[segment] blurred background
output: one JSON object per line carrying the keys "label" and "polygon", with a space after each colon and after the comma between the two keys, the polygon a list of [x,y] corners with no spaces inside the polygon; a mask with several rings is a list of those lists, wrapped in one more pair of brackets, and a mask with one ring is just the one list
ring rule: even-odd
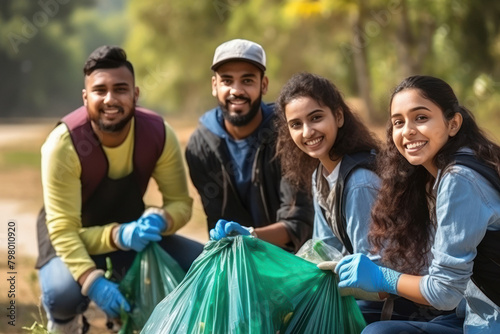
{"label": "blurred background", "polygon": [[496,110],[500,101],[500,2],[493,0],[367,0],[363,1],[331,0],[168,0],[79,0],[10,0],[0,2],[0,30],[2,34],[0,45],[0,117],[59,117],[80,106],[83,83],[82,66],[88,54],[102,44],[114,44],[124,47],[136,68],[138,84],[142,90],[141,104],[165,114],[200,114],[214,104],[210,89],[210,67],[215,47],[223,41],[234,38],[246,38],[260,43],[267,51],[270,85],[267,100],[275,99],[280,88],[293,73],[301,71],[315,72],[329,78],[341,88],[346,96],[358,98],[370,121],[380,123],[386,119],[387,102],[392,88],[405,77],[412,74],[428,74],[440,77],[451,84],[462,102],[489,126],[500,122],[500,115]]}
{"label": "blurred background", "polygon": [[[347,100],[377,134],[381,135],[388,115],[388,101],[392,90],[404,77],[414,74],[427,74],[442,78],[453,87],[461,103],[471,110],[480,124],[497,142],[500,137],[500,1],[494,0],[170,0],[1,0],[0,5],[0,181],[0,227],[14,220],[17,228],[16,268],[18,275],[15,300],[18,310],[16,327],[8,326],[6,318],[0,324],[0,333],[26,333],[21,327],[46,322],[39,308],[39,289],[33,263],[37,253],[35,220],[42,203],[40,176],[40,147],[58,119],[82,104],[83,65],[88,55],[99,46],[106,44],[120,45],[125,49],[136,70],[136,81],[141,90],[139,104],[159,112],[170,122],[184,147],[202,113],[216,104],[211,94],[211,64],[215,48],[224,41],[235,38],[250,39],[262,45],[267,52],[270,87],[263,101],[270,102],[276,98],[282,85],[296,72],[307,71],[328,77],[342,90]],[[192,220],[178,233],[203,241],[208,239],[203,211],[196,191],[190,184],[190,192],[195,200]],[[0,308],[5,309],[13,299],[7,299],[6,273],[7,227],[0,229],[0,267],[1,275]],[[145,201],[155,205],[159,199],[152,186]]]}

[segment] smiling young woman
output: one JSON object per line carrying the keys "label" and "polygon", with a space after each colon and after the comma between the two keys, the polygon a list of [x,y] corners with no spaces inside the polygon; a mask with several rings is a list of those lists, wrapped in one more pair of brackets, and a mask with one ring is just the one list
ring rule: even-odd
{"label": "smiling young woman", "polygon": [[367,291],[397,294],[420,304],[429,305],[438,310],[457,310],[450,314],[427,323],[416,322],[384,321],[368,325],[363,333],[489,333],[500,333],[500,288],[499,284],[500,268],[500,147],[486,137],[478,127],[470,111],[460,105],[451,87],[441,79],[428,76],[414,76],[404,79],[393,93],[390,105],[390,118],[387,129],[387,148],[377,157],[382,183],[380,192],[372,212],[373,221],[370,236],[375,251],[380,252],[384,267],[378,266],[360,254],[344,258],[336,267],[340,280],[339,287],[356,287]]}
{"label": "smiling young woman", "polygon": [[340,161],[339,157],[333,160],[330,156],[330,150],[333,146],[335,142],[339,128],[343,125],[343,111],[334,112],[326,105],[322,106],[317,101],[310,97],[306,96],[293,99],[286,106],[285,111],[289,132],[295,144],[305,153],[311,157],[319,160],[329,174],[333,171]]}
{"label": "smiling young woman", "polygon": [[[277,123],[278,136],[277,155],[281,161],[284,177],[299,189],[304,189],[313,194],[313,203],[315,214],[313,233],[314,239],[323,241],[336,248],[344,254],[361,253],[369,255],[374,260],[378,260],[378,255],[370,255],[367,237],[369,228],[371,206],[375,199],[379,188],[379,177],[371,170],[375,152],[378,148],[378,142],[347,105],[337,87],[327,79],[317,75],[308,73],[301,73],[293,76],[283,87],[277,101],[277,112],[279,116]],[[374,302],[358,301],[362,312],[368,322],[380,320],[382,305],[378,294],[355,296],[361,299],[371,298]]]}
{"label": "smiling young woman", "polygon": [[427,98],[424,98],[418,89],[407,89],[393,96],[391,107],[392,138],[398,150],[411,165],[422,165],[436,178],[438,168],[433,160],[439,151],[447,142],[449,137],[453,137],[458,131],[462,123],[462,117],[460,113],[455,113],[451,119],[446,119],[439,106]]}

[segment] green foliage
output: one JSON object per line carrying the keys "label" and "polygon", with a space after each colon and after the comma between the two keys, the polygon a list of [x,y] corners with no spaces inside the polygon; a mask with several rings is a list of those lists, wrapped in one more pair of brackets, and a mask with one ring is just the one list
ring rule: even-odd
{"label": "green foliage", "polygon": [[83,63],[89,53],[99,45],[107,43],[119,44],[125,35],[126,30],[118,12],[106,18],[101,17],[95,0],[71,1],[47,0],[41,1],[17,0],[4,2],[0,6],[0,30],[4,33],[0,45],[0,72],[3,78],[0,82],[0,96],[2,116],[61,116],[81,105],[82,71]]}
{"label": "green foliage", "polygon": [[49,334],[48,330],[43,326],[44,325],[39,324],[35,321],[32,325],[31,327],[22,327],[22,329],[29,332],[33,334]]}
{"label": "green foliage", "polygon": [[[50,334],[50,333],[44,324],[44,317],[42,313],[42,307],[40,303],[38,306],[38,314],[38,318],[41,323],[39,323],[36,321],[29,327],[23,326],[22,329],[29,332],[33,334]],[[35,274],[35,282],[37,278]],[[37,316],[33,315],[35,319]],[[34,282],[32,277],[31,281]]]}
{"label": "green foliage", "polygon": [[[384,120],[391,89],[407,75],[428,74],[441,77],[452,85],[461,100],[475,98],[475,86],[479,77],[486,74],[494,83],[500,81],[500,2],[493,0],[462,1],[458,0],[374,0],[360,1],[338,0],[212,0],[208,1],[178,0],[159,2],[154,0],[102,1],[89,0],[59,4],[58,0],[35,1],[18,0],[0,3],[0,28],[6,37],[0,40],[0,73],[7,79],[0,82],[0,100],[2,104],[2,115],[61,115],[80,105],[82,82],[81,69],[86,56],[99,45],[108,44],[123,45],[136,69],[137,84],[141,90],[139,103],[162,112],[200,114],[215,104],[210,85],[210,65],[216,45],[233,38],[251,39],[264,46],[268,59],[269,93],[264,99],[270,101],[276,98],[282,85],[296,72],[311,71],[328,77],[348,96],[365,98],[370,105],[371,119]],[[486,108],[478,113],[493,115],[499,94],[497,84],[477,107]],[[50,10],[46,3],[59,5]]]}
{"label": "green foliage", "polygon": [[125,46],[128,53],[135,65],[138,85],[141,89],[140,104],[163,111],[174,112],[185,111],[202,109],[199,101],[211,100],[210,80],[211,74],[210,68],[213,51],[214,40],[222,31],[223,26],[212,1],[172,1],[159,3],[153,0],[143,0],[139,1],[131,0],[128,7],[128,12],[132,20],[134,28],[129,34]]}

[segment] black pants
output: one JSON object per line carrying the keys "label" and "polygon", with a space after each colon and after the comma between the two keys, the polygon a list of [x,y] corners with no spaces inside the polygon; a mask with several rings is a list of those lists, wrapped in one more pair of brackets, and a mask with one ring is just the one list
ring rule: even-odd
{"label": "black pants", "polygon": [[[394,308],[392,314],[391,320],[419,321],[423,322],[427,322],[438,316],[451,314],[455,313],[455,310],[451,311],[440,311],[433,308],[417,304],[407,299],[401,297],[394,300]],[[381,319],[382,308],[385,302],[357,300],[357,304],[358,304],[367,324],[382,320]]]}
{"label": "black pants", "polygon": [[[173,257],[186,273],[194,260],[201,254],[204,245],[190,239],[174,234],[174,235],[163,237],[159,244],[169,255]],[[130,251],[116,251],[111,253],[99,255],[92,255],[91,257],[94,261],[98,269],[107,270],[106,257],[110,257],[113,268],[113,277],[120,281],[131,266],[137,253],[131,249]]]}

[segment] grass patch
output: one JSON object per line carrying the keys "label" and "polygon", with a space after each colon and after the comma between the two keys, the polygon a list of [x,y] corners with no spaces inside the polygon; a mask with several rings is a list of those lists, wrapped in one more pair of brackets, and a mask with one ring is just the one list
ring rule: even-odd
{"label": "grass patch", "polygon": [[40,161],[41,157],[40,152],[35,151],[23,150],[13,150],[11,151],[5,151],[0,154],[0,167],[3,169],[15,169],[25,167],[40,169]]}
{"label": "grass patch", "polygon": [[[44,325],[37,324],[46,324],[45,313],[39,299],[40,292],[37,272],[34,268],[36,259],[16,254],[15,263],[15,274],[6,277],[14,276],[15,280],[9,283],[3,278],[4,282],[14,285],[13,294],[9,296],[6,290],[0,294],[0,308],[4,310],[0,327],[0,333],[27,334],[28,330],[22,328],[25,327],[30,329],[32,333],[39,334]],[[14,322],[10,324],[7,322],[13,320],[7,316],[11,314],[8,309],[13,303],[15,306],[15,315]],[[0,261],[0,270],[4,273],[9,271],[7,261]],[[0,253],[0,258],[7,259],[7,254],[3,249]]]}

